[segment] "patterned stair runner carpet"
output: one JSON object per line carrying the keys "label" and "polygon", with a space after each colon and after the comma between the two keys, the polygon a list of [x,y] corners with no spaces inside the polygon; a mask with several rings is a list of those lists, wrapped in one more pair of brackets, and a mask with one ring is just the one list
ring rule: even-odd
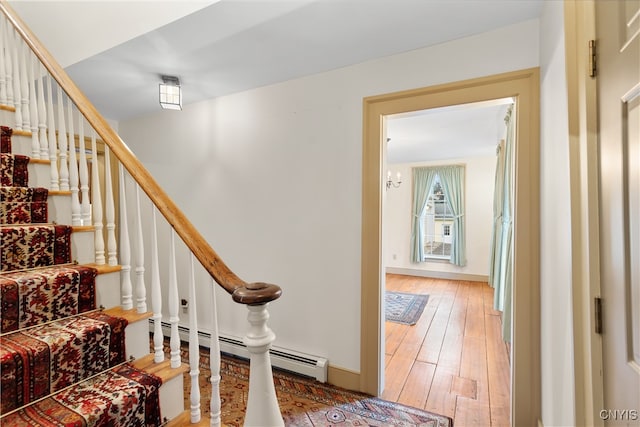
{"label": "patterned stair runner carpet", "polygon": [[44,188],[20,187],[0,187],[0,223],[5,224],[19,224],[42,223],[48,222],[48,205],[47,201],[48,195],[48,189]]}
{"label": "patterned stair runner carpet", "polygon": [[77,426],[110,427],[118,426],[127,427],[161,426],[161,416],[159,406],[159,388],[161,384],[160,378],[137,369],[128,364],[124,364],[27,407],[0,418],[0,425],[16,427],[29,426]]}
{"label": "patterned stair runner carpet", "polygon": [[0,373],[1,413],[3,414],[99,373],[125,361],[125,338],[124,334],[127,323],[125,319],[110,316],[100,311],[96,311],[52,322],[25,330],[0,336]]}
{"label": "patterned stair runner carpet", "polygon": [[71,263],[71,237],[72,227],[64,225],[12,225],[0,227],[0,257],[1,271],[6,272],[16,270],[22,270],[53,265]]}
{"label": "patterned stair runner carpet", "polygon": [[11,137],[13,132],[12,128],[5,126],[0,126],[0,153],[12,153],[12,148]]}
{"label": "patterned stair runner carpet", "polygon": [[48,189],[29,187],[28,156],[12,154],[12,128],[0,126],[0,286],[0,425],[18,426],[157,426],[161,424],[158,390],[162,380],[125,363],[125,329],[127,321],[96,310],[95,269],[71,264],[71,226],[48,224]]}
{"label": "patterned stair runner carpet", "polygon": [[30,160],[28,156],[3,153],[0,156],[0,184],[3,186],[26,187],[28,186],[28,171],[27,166]]}
{"label": "patterned stair runner carpet", "polygon": [[86,312],[96,308],[95,280],[97,273],[96,269],[84,266],[74,265],[64,265],[9,273],[0,275],[0,333],[7,333],[39,324]]}

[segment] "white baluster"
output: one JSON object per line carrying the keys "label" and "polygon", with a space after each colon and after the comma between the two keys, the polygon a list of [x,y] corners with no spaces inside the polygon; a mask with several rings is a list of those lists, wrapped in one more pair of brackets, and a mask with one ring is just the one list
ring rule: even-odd
{"label": "white baluster", "polygon": [[40,157],[40,144],[38,132],[38,118],[37,97],[35,89],[36,88],[35,81],[36,78],[35,71],[39,63],[37,58],[35,55],[31,55],[29,71],[30,103],[30,115],[31,113],[30,123],[32,136],[31,151],[30,158],[39,159]]}
{"label": "white baluster", "polygon": [[151,245],[152,254],[151,265],[151,283],[152,305],[154,324],[153,336],[154,348],[154,361],[157,363],[163,362],[164,358],[163,344],[164,338],[161,326],[162,314],[162,306],[161,287],[158,256],[157,230],[156,217],[156,207],[152,204],[152,222]]}
{"label": "white baluster", "polygon": [[21,91],[22,126],[25,131],[29,131],[31,128],[30,117],[30,108],[29,104],[30,100],[29,81],[28,76],[27,59],[31,52],[27,45],[21,39],[20,48],[20,82],[21,86],[20,93]]}
{"label": "white baluster", "polygon": [[133,308],[132,293],[132,285],[130,275],[131,268],[130,259],[130,244],[127,219],[128,212],[127,211],[126,184],[124,176],[124,167],[119,163],[120,208],[120,248],[121,270],[121,290],[122,306],[124,310],[129,310]]}
{"label": "white baluster", "polygon": [[250,379],[246,413],[244,426],[285,426],[279,409],[273,381],[269,350],[276,336],[267,325],[269,316],[266,303],[261,305],[247,306],[249,312],[248,319],[251,326],[248,333],[243,340],[250,354]]}
{"label": "white baluster", "polygon": [[76,151],[74,127],[73,116],[73,104],[70,99],[68,99],[67,110],[68,108],[69,138],[69,185],[71,193],[72,226],[82,225],[81,208],[79,198],[79,185],[78,164],[76,156]]}
{"label": "white baluster", "polygon": [[210,354],[210,366],[211,376],[210,380],[211,386],[210,417],[210,427],[219,427],[221,424],[221,411],[220,388],[220,382],[221,378],[220,373],[220,351],[219,336],[217,316],[217,311],[216,292],[217,284],[213,279],[210,287],[211,291],[211,310],[212,316],[211,320],[212,324],[212,331],[209,350]]}
{"label": "white baluster", "polygon": [[169,269],[169,291],[168,298],[169,320],[171,329],[170,336],[170,359],[172,368],[177,368],[181,366],[180,349],[180,340],[178,328],[179,316],[178,318],[179,300],[176,266],[175,243],[175,232],[172,228],[171,233]]}
{"label": "white baluster", "polygon": [[191,382],[190,401],[190,417],[191,423],[196,423],[200,422],[201,416],[200,406],[199,367],[199,340],[198,335],[197,308],[195,287],[194,260],[194,255],[190,252],[189,288],[189,326],[190,330],[189,337],[189,357]]}
{"label": "white baluster", "polygon": [[21,84],[20,80],[19,57],[20,50],[19,47],[19,41],[20,37],[14,32],[12,31],[14,37],[12,37],[12,46],[11,53],[13,73],[13,104],[15,108],[15,130],[23,130],[23,125],[21,102]]}
{"label": "white baluster", "polygon": [[136,294],[136,305],[138,313],[143,313],[147,311],[146,298],[146,289],[144,281],[144,275],[145,271],[144,262],[144,253],[143,238],[140,203],[140,190],[138,184],[135,188],[136,204],[135,231],[136,233],[136,243],[134,247],[136,250],[136,266],[135,270],[136,276],[135,290]]}
{"label": "white baluster", "polygon": [[49,155],[50,165],[50,190],[59,190],[59,177],[57,163],[57,142],[53,112],[53,102],[52,81],[53,79],[50,75],[47,81],[47,106],[48,128]]}
{"label": "white baluster", "polygon": [[92,158],[92,184],[91,193],[92,201],[91,205],[92,209],[92,214],[95,236],[94,240],[95,258],[95,263],[98,265],[105,265],[104,239],[103,232],[104,225],[103,224],[102,199],[100,187],[101,187],[99,172],[99,165],[95,131],[92,130],[91,142]]}
{"label": "white baluster", "polygon": [[9,25],[3,15],[0,18],[0,104],[7,105],[7,97],[6,74],[5,54],[6,46],[6,27]]}
{"label": "white baluster", "polygon": [[45,99],[45,94],[43,80],[46,74],[42,66],[38,61],[39,71],[37,94],[38,98],[37,102],[38,106],[38,120],[40,143],[40,159],[49,160],[49,146],[47,138],[47,123]]}
{"label": "white baluster", "polygon": [[90,225],[91,218],[91,213],[89,193],[89,179],[86,153],[84,129],[84,116],[78,111],[79,135],[78,151],[79,153],[79,175],[81,199],[81,210],[80,208],[82,225]]}
{"label": "white baluster", "polygon": [[105,200],[106,206],[105,210],[107,234],[107,246],[108,264],[114,266],[118,264],[117,255],[117,245],[115,229],[115,215],[113,187],[112,181],[110,151],[108,145],[105,144]]}
{"label": "white baluster", "polygon": [[14,105],[13,86],[13,65],[11,52],[12,52],[13,29],[9,23],[7,22],[4,33],[5,47],[5,67],[6,89],[6,105],[12,106]]}
{"label": "white baluster", "polygon": [[58,161],[59,159],[59,188],[63,191],[69,191],[69,179],[68,156],[68,139],[65,122],[64,105],[64,96],[61,88],[58,84],[57,88],[58,110],[58,130],[59,152]]}

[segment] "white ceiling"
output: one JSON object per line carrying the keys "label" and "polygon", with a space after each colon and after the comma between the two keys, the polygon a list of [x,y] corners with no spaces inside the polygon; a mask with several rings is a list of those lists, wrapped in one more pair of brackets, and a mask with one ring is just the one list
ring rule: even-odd
{"label": "white ceiling", "polygon": [[[330,70],[451,40],[539,17],[543,0],[240,0],[200,1],[188,0],[88,1],[44,1],[14,0],[11,3],[56,58],[64,58],[66,71],[105,117],[120,121],[158,111],[158,84],[162,74],[179,76],[183,87],[185,105],[199,101]],[[100,41],[94,46],[86,42],[95,36]],[[52,24],[59,19],[63,24]],[[467,119],[466,128],[473,120]]]}
{"label": "white ceiling", "polygon": [[448,159],[488,156],[495,156],[497,143],[506,136],[505,117],[508,107],[514,103],[512,97],[482,102],[439,108],[389,116],[387,120],[387,160],[388,164],[411,163]]}

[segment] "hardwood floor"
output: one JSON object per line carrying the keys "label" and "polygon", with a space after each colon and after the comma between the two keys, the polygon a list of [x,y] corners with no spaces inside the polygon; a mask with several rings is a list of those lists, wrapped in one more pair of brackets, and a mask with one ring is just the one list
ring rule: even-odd
{"label": "hardwood floor", "polygon": [[508,350],[501,337],[501,326],[500,313],[492,309],[493,299],[493,289],[486,283],[437,279],[389,274],[386,278],[386,290],[394,291],[429,294],[429,299],[424,311],[418,322],[413,327],[386,321],[385,332],[386,338],[385,387],[381,398],[453,417],[455,427],[470,426],[509,426],[509,401],[510,373]]}

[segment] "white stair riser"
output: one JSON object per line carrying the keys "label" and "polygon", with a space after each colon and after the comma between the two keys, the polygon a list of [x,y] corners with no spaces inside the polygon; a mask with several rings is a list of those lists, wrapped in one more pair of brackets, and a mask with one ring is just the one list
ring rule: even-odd
{"label": "white stair riser", "polygon": [[50,175],[50,165],[45,163],[37,163],[29,162],[28,166],[29,182],[29,187],[37,187],[50,188],[50,184],[51,180]]}
{"label": "white stair riser", "polygon": [[98,307],[102,306],[103,307],[109,309],[120,305],[120,271],[98,274],[96,278],[96,303]]}
{"label": "white stair riser", "polygon": [[126,328],[125,335],[126,359],[132,358],[137,359],[147,355],[150,353],[150,345],[148,329],[148,321],[145,317],[145,319],[129,324]]}
{"label": "white stair riser", "polygon": [[54,195],[50,194],[48,198],[48,214],[49,222],[55,222],[59,224],[71,224],[72,222],[71,210],[70,195]]}
{"label": "white stair riser", "polygon": [[169,380],[162,385],[159,391],[159,395],[161,412],[161,417],[169,420],[173,419],[184,411],[183,392],[184,394],[183,379],[183,375],[181,374]]}
{"label": "white stair riser", "polygon": [[93,228],[88,230],[78,231],[74,231],[71,236],[71,248],[72,260],[82,264],[93,263],[95,262],[94,239],[94,232]]}
{"label": "white stair riser", "polygon": [[32,157],[31,150],[32,150],[31,145],[31,136],[15,135],[15,133],[12,137],[12,154],[18,154],[27,156]]}

